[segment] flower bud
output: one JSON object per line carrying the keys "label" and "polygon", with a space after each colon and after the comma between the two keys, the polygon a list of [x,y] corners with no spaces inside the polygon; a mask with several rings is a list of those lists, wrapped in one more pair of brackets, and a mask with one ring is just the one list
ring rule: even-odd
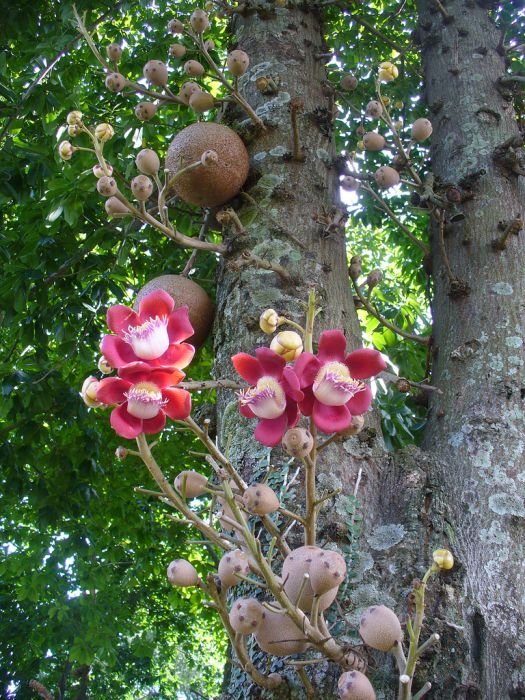
{"label": "flower bud", "polygon": [[373,606],[365,610],[361,618],[359,632],[365,643],[369,646],[375,649],[386,652],[390,651],[394,645],[402,640],[403,634],[399,620],[393,611],[384,605]]}
{"label": "flower bud", "polygon": [[452,554],[449,550],[445,549],[438,549],[433,552],[433,560],[439,569],[444,570],[449,570],[453,568],[454,564],[454,559]]}
{"label": "flower bud", "polygon": [[113,72],[108,74],[105,80],[105,84],[108,89],[113,92],[117,93],[122,91],[126,87],[127,81],[125,77],[121,74],[117,72]]}
{"label": "flower bud", "polygon": [[190,18],[190,21],[192,28],[197,34],[201,34],[208,29],[210,25],[207,14],[204,10],[200,9],[195,9]]}
{"label": "flower bud", "polygon": [[114,178],[109,176],[103,175],[97,182],[97,189],[100,194],[105,197],[112,197],[117,193],[118,189],[117,184]]}
{"label": "flower bud", "polygon": [[104,176],[107,175],[111,176],[113,172],[113,168],[112,167],[109,163],[106,163],[106,170],[107,172],[104,171],[103,167],[99,164],[94,165],[92,170],[94,175],[97,179],[99,179]]}
{"label": "flower bud", "polygon": [[287,430],[282,439],[282,445],[286,453],[293,457],[300,458],[309,455],[314,445],[314,440],[310,431],[304,428],[297,427]]}
{"label": "flower bud", "polygon": [[70,160],[75,150],[75,149],[69,141],[64,141],[59,144],[58,149],[61,160]]}
{"label": "flower bud", "polygon": [[113,137],[114,133],[114,129],[110,124],[106,123],[101,123],[96,126],[95,131],[95,137],[100,141],[105,142],[109,140]]}
{"label": "flower bud", "polygon": [[199,584],[200,580],[196,570],[191,563],[183,559],[176,559],[170,563],[167,569],[167,577],[172,586],[185,587],[197,586]]}
{"label": "flower bud", "polygon": [[296,331],[282,331],[275,336],[271,342],[270,347],[272,350],[281,356],[288,362],[295,360],[303,352],[303,342],[301,337]]}
{"label": "flower bud", "polygon": [[227,65],[228,69],[234,76],[239,77],[243,75],[247,70],[249,66],[249,57],[247,53],[241,50],[237,49],[229,53],[227,60]]}
{"label": "flower bud", "polygon": [[211,149],[205,151],[201,156],[201,164],[208,167],[218,162],[219,158],[217,152]]}
{"label": "flower bud", "polygon": [[186,74],[192,77],[199,77],[203,75],[205,70],[203,65],[198,61],[192,59],[187,61],[184,65],[183,69]]}
{"label": "flower bud", "polygon": [[168,70],[166,64],[159,60],[150,60],[143,66],[143,74],[146,79],[151,84],[163,87],[168,83]]}
{"label": "flower bud", "polygon": [[197,472],[189,470],[186,470],[177,475],[174,481],[174,487],[186,498],[195,498],[205,493],[208,482],[207,477]]}
{"label": "flower bud", "polygon": [[260,315],[259,324],[260,328],[263,332],[267,334],[271,334],[275,332],[278,326],[279,317],[277,313],[274,309],[267,309]]}
{"label": "flower bud", "polygon": [[102,355],[99,360],[98,363],[98,368],[101,373],[106,374],[111,374],[113,370],[113,369],[109,364],[106,358]]}
{"label": "flower bud", "polygon": [[74,125],[69,125],[67,131],[68,131],[68,135],[74,137],[78,136],[81,132],[81,126],[78,124],[72,124]]}
{"label": "flower bud", "polygon": [[66,120],[68,125],[78,125],[82,123],[82,112],[78,111],[72,111],[67,115],[67,119]]}
{"label": "flower bud", "polygon": [[366,279],[366,283],[370,290],[377,286],[381,281],[383,276],[381,270],[377,269],[373,269],[368,275]]}
{"label": "flower bud", "polygon": [[92,376],[88,376],[83,383],[80,394],[84,402],[87,406],[91,408],[95,408],[103,405],[97,401],[96,397],[99,381],[96,377]]}
{"label": "flower bud", "polygon": [[358,79],[352,74],[346,74],[341,78],[340,85],[341,89],[347,91],[351,91],[355,90],[358,84]]}
{"label": "flower bud", "polygon": [[117,43],[110,43],[106,48],[107,54],[109,59],[114,62],[118,62],[120,60],[122,53],[122,47]]}
{"label": "flower bud", "polygon": [[213,40],[209,39],[207,39],[204,43],[204,48],[206,51],[210,51],[214,49],[215,48],[215,44]]}
{"label": "flower bud", "polygon": [[128,455],[129,454],[129,450],[122,446],[118,446],[115,451],[115,458],[121,461],[125,459]]}
{"label": "flower bud", "polygon": [[380,102],[376,100],[372,100],[367,104],[366,109],[366,116],[373,119],[377,119],[381,116],[383,112],[383,108]]}
{"label": "flower bud", "polygon": [[173,19],[168,22],[168,32],[174,34],[182,34],[184,31],[184,25],[177,19]]}
{"label": "flower bud", "polygon": [[364,429],[365,419],[363,415],[353,415],[352,417],[351,424],[344,430],[340,434],[344,437],[348,437],[359,434]]}
{"label": "flower bud", "polygon": [[158,173],[160,166],[160,161],[156,152],[151,149],[142,149],[137,155],[135,161],[137,167],[140,172],[144,174],[154,176]]}
{"label": "flower bud", "polygon": [[151,195],[153,191],[153,183],[148,176],[144,175],[139,175],[132,179],[131,184],[131,189],[136,199],[140,201],[146,201]]}
{"label": "flower bud", "polygon": [[344,176],[340,183],[341,188],[346,191],[356,191],[359,186],[359,181],[351,176]]}
{"label": "flower bud", "polygon": [[390,62],[386,61],[381,63],[379,67],[378,77],[381,81],[385,82],[389,82],[397,78],[399,73],[398,69],[395,65]]}
{"label": "flower bud", "polygon": [[130,215],[130,212],[126,205],[114,196],[110,196],[105,203],[105,208],[108,215],[116,218],[120,218],[126,215]]}
{"label": "flower bud", "polygon": [[171,44],[169,48],[169,55],[176,58],[182,58],[185,54],[187,50],[185,46],[181,44],[175,43],[176,44]]}
{"label": "flower bud", "polygon": [[433,128],[431,123],[428,119],[424,118],[418,118],[412,126],[411,135],[413,140],[419,142],[426,140],[432,134]]}
{"label": "flower bud", "polygon": [[157,106],[151,102],[140,102],[135,108],[135,114],[138,119],[142,121],[148,121],[152,119],[155,115],[157,110]]}

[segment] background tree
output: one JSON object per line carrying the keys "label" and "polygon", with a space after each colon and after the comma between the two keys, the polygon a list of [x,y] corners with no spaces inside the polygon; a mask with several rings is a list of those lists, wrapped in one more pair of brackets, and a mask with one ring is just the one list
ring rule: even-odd
{"label": "background tree", "polygon": [[[372,298],[384,317],[405,331],[428,335],[425,301],[430,287],[422,267],[430,191],[421,187],[408,207],[406,187],[386,197],[400,228],[387,215],[366,184],[353,210],[345,239],[332,210],[345,160],[335,154],[355,151],[367,101],[374,97],[374,77],[380,61],[394,59],[402,76],[383,90],[408,127],[416,116],[430,116],[433,123],[431,253],[424,269],[433,271],[433,381],[443,393],[433,395],[422,451],[410,448],[387,454],[371,416],[367,433],[326,449],[319,482],[328,489],[340,483],[348,497],[362,474],[359,496],[364,518],[359,543],[355,541],[355,501],[338,499],[323,526],[322,537],[346,546],[353,576],[341,600],[345,613],[335,632],[350,640],[358,609],[384,601],[403,613],[411,580],[425,570],[433,546],[447,535],[461,567],[432,598],[433,626],[442,634],[442,648],[421,671],[434,682],[433,697],[523,698],[523,236],[511,224],[522,214],[521,139],[512,101],[520,108],[520,76],[516,52],[523,20],[517,3],[371,3],[366,8],[329,1],[275,8],[273,2],[243,3],[212,30],[219,54],[237,43],[277,84],[277,95],[261,95],[253,79],[242,84],[242,93],[271,127],[262,134],[245,127],[253,167],[245,191],[234,205],[249,234],[218,264],[214,353],[206,347],[192,368],[192,378],[208,378],[213,356],[217,376],[232,376],[230,355],[266,343],[257,327],[258,312],[269,305],[298,320],[309,288],[318,287],[324,309],[318,328],[344,327],[352,348],[360,343],[345,254],[363,256],[365,273],[380,265],[385,279]],[[134,100],[103,91],[103,80],[86,45],[79,42],[70,7],[61,8],[60,24],[52,6],[20,6],[6,13],[1,67],[2,116],[5,118],[0,160],[4,259],[2,346],[2,683],[16,698],[32,695],[26,683],[32,676],[54,690],[83,696],[83,668],[91,665],[91,696],[173,696],[173,686],[210,697],[217,674],[210,668],[210,647],[222,638],[197,593],[184,600],[164,583],[164,564],[189,545],[160,511],[131,490],[137,484],[150,485],[137,464],[113,461],[114,434],[78,402],[78,385],[92,369],[103,324],[104,309],[112,301],[130,301],[143,282],[161,272],[181,272],[188,255],[152,230],[119,220],[108,224],[96,193],[88,154],[76,154],[71,166],[59,164],[51,144],[67,112],[76,107],[89,115],[91,122],[111,121],[118,137],[108,143],[108,159],[129,179],[134,172],[132,153],[143,144],[165,153],[166,139],[196,118],[188,109],[161,110],[153,121],[139,124],[133,114]],[[131,77],[149,58],[164,58],[171,39],[163,33],[171,10],[160,6],[79,4],[79,11],[91,9],[98,44],[125,39],[123,71]],[[251,440],[252,425],[239,420],[231,393],[219,395],[218,432],[246,479],[258,478],[272,458]],[[401,374],[418,381],[427,376],[425,345],[411,343],[361,311],[367,340],[389,355]],[[421,432],[421,408],[392,388],[378,397],[388,447],[403,447]],[[165,464],[202,466],[190,455],[191,440],[172,430],[162,434]],[[243,249],[285,267],[293,281],[282,280],[275,272],[239,265]],[[215,255],[198,253],[191,276],[212,292]],[[174,202],[178,230],[195,236],[203,213]],[[383,659],[375,659],[374,685],[388,695],[394,679]],[[233,667],[225,696],[257,696]],[[389,160],[379,153],[355,156],[362,174]],[[344,68],[361,78],[357,91],[342,94],[338,86]],[[330,669],[316,671],[315,684],[328,698],[333,693]],[[423,176],[430,170],[422,148],[414,151],[414,169]],[[305,161],[293,160],[292,111]],[[189,557],[202,559],[202,572],[212,565],[207,554],[194,546]],[[238,127],[242,116],[229,107],[221,118]],[[181,1],[176,12],[188,15],[195,8]],[[175,60],[174,84],[184,80]]]}

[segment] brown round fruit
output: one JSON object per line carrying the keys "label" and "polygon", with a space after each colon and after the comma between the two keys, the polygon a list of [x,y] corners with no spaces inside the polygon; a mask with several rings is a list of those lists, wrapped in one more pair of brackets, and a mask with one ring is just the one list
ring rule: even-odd
{"label": "brown round fruit", "polygon": [[195,9],[190,18],[190,22],[193,29],[196,33],[200,34],[207,30],[209,26],[209,22],[207,13],[201,9]]}
{"label": "brown round fruit", "polygon": [[341,180],[340,185],[343,190],[350,191],[356,191],[359,186],[359,181],[355,178],[351,176],[346,176]]}
{"label": "brown round fruit", "polygon": [[174,35],[178,34],[182,34],[184,31],[184,26],[180,20],[176,19],[173,19],[168,22],[168,32],[174,34]]}
{"label": "brown round fruit", "polygon": [[198,348],[204,343],[211,329],[214,316],[214,305],[204,290],[196,283],[185,277],[167,274],[151,279],[138,293],[133,307],[137,310],[140,302],[145,296],[156,289],[162,289],[171,295],[175,301],[175,308],[187,305],[189,309],[189,317],[195,333],[186,341]]}
{"label": "brown round fruit", "polygon": [[366,676],[359,671],[353,670],[342,674],[339,679],[338,684],[338,692],[340,700],[376,700],[376,695],[372,685]]}
{"label": "brown round fruit", "polygon": [[365,610],[361,616],[359,632],[365,643],[369,646],[375,649],[386,652],[390,651],[396,642],[400,642],[403,638],[403,634],[399,620],[393,611],[384,605],[373,606]]}
{"label": "brown round fruit", "polygon": [[218,153],[218,162],[207,167],[195,168],[177,179],[173,187],[177,195],[186,202],[203,207],[211,207],[224,204],[237,194],[248,176],[249,160],[247,151],[240,137],[232,130],[221,124],[206,122],[198,122],[184,129],[176,135],[169,148],[165,165],[172,175],[179,170],[199,160],[203,152],[212,148]]}
{"label": "brown round fruit", "polygon": [[334,588],[339,587],[345,578],[347,569],[345,560],[339,553],[331,550],[323,550],[315,555],[309,569],[310,581],[313,590],[316,595],[321,595]]}
{"label": "brown round fruit", "polygon": [[135,114],[139,120],[144,121],[148,121],[152,119],[155,115],[157,110],[157,106],[153,103],[149,102],[140,102],[135,109]]}
{"label": "brown round fruit", "polygon": [[227,61],[227,65],[228,69],[234,76],[239,77],[243,75],[247,70],[249,66],[249,57],[247,53],[241,50],[233,50],[228,56]]}

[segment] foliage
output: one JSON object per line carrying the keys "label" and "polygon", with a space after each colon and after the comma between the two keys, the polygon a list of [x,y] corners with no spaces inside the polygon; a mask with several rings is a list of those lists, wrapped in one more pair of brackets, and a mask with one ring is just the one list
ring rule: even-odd
{"label": "foliage", "polygon": [[[189,111],[176,106],[139,126],[133,113],[134,99],[103,90],[103,77],[72,22],[72,7],[67,4],[25,2],[5,6],[0,29],[0,131],[1,277],[0,378],[1,481],[0,516],[4,544],[0,561],[0,687],[20,699],[34,697],[26,684],[33,676],[54,688],[66,672],[68,687],[80,685],[74,669],[90,664],[92,697],[173,697],[174,690],[209,696],[218,689],[224,641],[214,616],[203,606],[198,592],[175,596],[165,581],[164,564],[182,551],[204,571],[208,556],[187,542],[186,533],[174,529],[163,511],[132,490],[136,486],[151,486],[133,459],[114,460],[115,434],[79,402],[78,389],[95,364],[107,304],[131,301],[135,291],[153,275],[182,270],[188,255],[152,230],[119,220],[108,222],[93,183],[90,156],[79,153],[69,164],[59,161],[56,149],[68,110],[81,109],[93,123],[110,120],[118,134],[107,146],[107,158],[127,180],[134,169],[131,154],[144,145],[164,153],[172,135],[194,119]],[[407,1],[403,14],[397,15],[398,2],[376,1],[359,10],[363,18],[404,49],[402,55],[336,7],[327,8],[327,40],[336,60],[328,67],[335,84],[344,66],[356,71],[362,80],[356,92],[342,98],[342,111],[337,120],[337,146],[348,153],[355,151],[362,107],[373,95],[373,75],[380,60],[398,61],[402,77],[384,91],[391,99],[405,102],[399,113],[407,123],[424,113],[417,53],[410,42],[415,6]],[[381,313],[402,329],[428,334],[428,281],[421,269],[421,255],[366,197],[351,208],[350,254],[362,254],[367,270],[380,266],[386,280],[372,297]],[[146,59],[165,56],[171,39],[164,31],[172,10],[165,0],[109,3],[84,0],[77,5],[97,26],[93,38],[101,45],[123,38],[126,48],[123,71],[136,76]],[[403,341],[362,311],[365,339],[386,353],[404,376],[420,382],[425,376],[425,349]],[[379,397],[387,442],[392,448],[414,440],[423,418],[421,410],[407,406],[403,396],[390,388]],[[166,459],[174,469],[203,469],[186,434],[163,433]],[[200,252],[192,277],[213,293],[215,256]],[[203,215],[198,211],[178,204],[177,225],[182,232],[196,235]],[[514,3],[507,3],[498,17],[512,39],[518,37],[524,17],[516,20]],[[208,378],[213,356],[206,346],[192,366],[192,379]],[[423,239],[426,220],[419,210],[408,209],[403,220]],[[212,33],[220,57],[229,40],[225,21],[219,21]],[[375,154],[356,155],[359,170],[379,160]],[[180,0],[176,12],[189,14],[195,4]],[[523,71],[523,60],[511,53],[511,70]],[[416,162],[426,168],[425,150],[418,149]],[[392,208],[402,203],[400,194],[388,198]]]}

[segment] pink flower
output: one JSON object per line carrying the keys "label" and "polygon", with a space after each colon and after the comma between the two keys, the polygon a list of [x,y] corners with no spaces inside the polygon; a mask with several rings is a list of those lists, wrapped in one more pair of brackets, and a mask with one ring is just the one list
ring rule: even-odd
{"label": "pink flower", "polygon": [[184,306],[174,310],[175,303],[172,297],[160,288],[148,294],[140,303],[138,313],[132,309],[122,305],[116,305],[109,308],[107,314],[107,326],[117,335],[105,335],[101,344],[101,351],[111,367],[120,368],[132,362],[145,361],[152,366],[169,366],[181,369],[187,366],[192,360],[195,350],[192,345],[181,342],[192,335],[194,331],[189,320],[188,307]]}
{"label": "pink flower", "polygon": [[239,375],[254,386],[239,392],[241,414],[246,417],[259,419],[254,435],[261,444],[272,447],[279,443],[287,429],[294,426],[299,418],[297,402],[302,400],[303,395],[299,387],[299,381],[292,368],[286,366],[286,361],[270,348],[258,348],[255,357],[246,353],[239,353],[232,357],[233,364]]}
{"label": "pink flower", "polygon": [[339,330],[331,330],[321,333],[317,356],[304,351],[294,364],[294,369],[300,381],[300,386],[304,393],[304,398],[299,404],[301,412],[308,416],[312,415],[315,424],[322,432],[329,433],[343,431],[351,425],[352,415],[359,415],[367,412],[372,400],[371,388],[360,380],[374,376],[386,368],[386,363],[378,351],[371,349],[360,349],[346,355],[346,336]]}
{"label": "pink flower", "polygon": [[191,396],[187,390],[172,387],[180,382],[185,374],[174,367],[152,367],[144,362],[133,362],[119,369],[119,377],[104,378],[99,382],[96,395],[97,402],[109,405],[118,404],[111,413],[110,422],[117,435],[131,440],[141,433],[152,434],[158,433],[164,428],[167,416],[174,420],[183,420],[189,416],[191,409]]}

